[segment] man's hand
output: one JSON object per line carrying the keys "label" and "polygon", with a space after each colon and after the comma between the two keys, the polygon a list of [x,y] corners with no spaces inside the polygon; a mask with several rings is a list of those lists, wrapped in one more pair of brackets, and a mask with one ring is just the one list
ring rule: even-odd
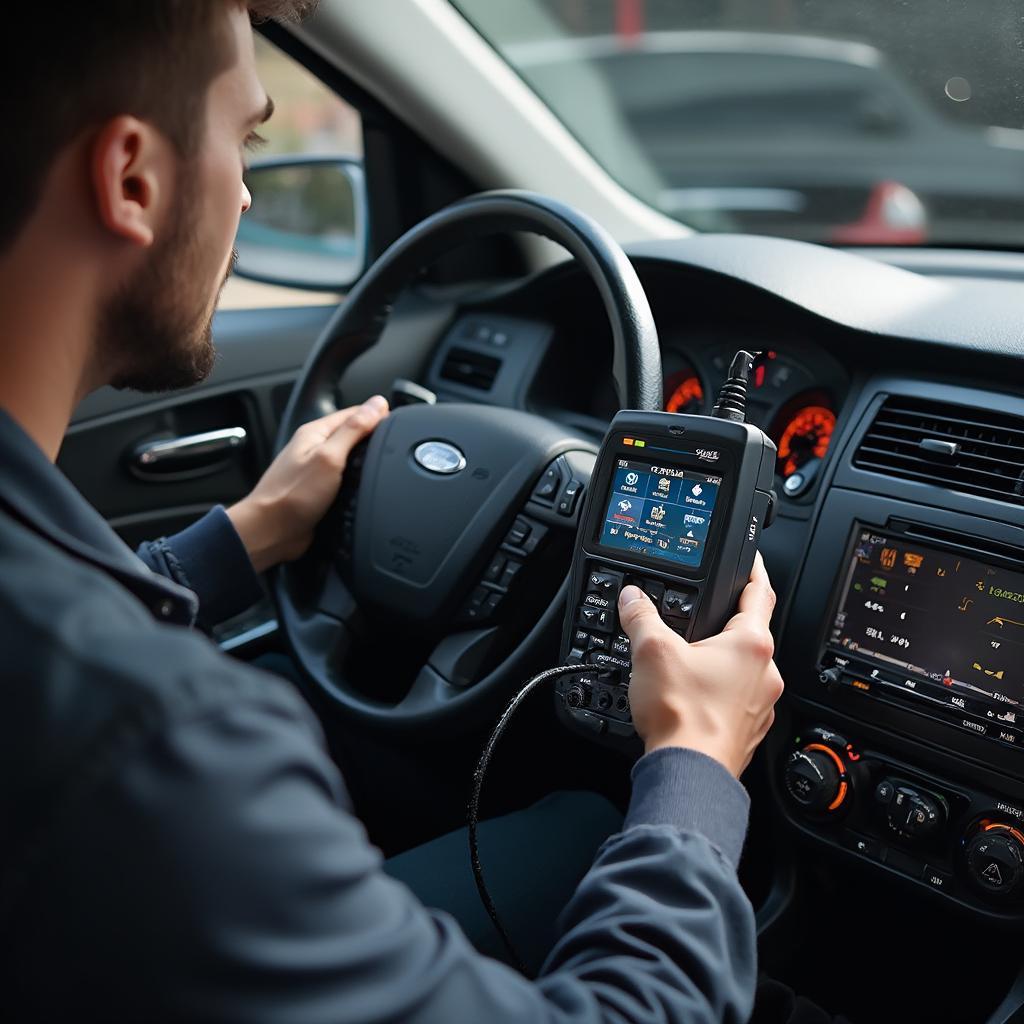
{"label": "man's hand", "polygon": [[387,399],[377,394],[362,405],[346,408],[301,426],[266,471],[251,493],[227,511],[249,554],[256,571],[261,572],[281,562],[294,560],[302,555],[312,542],[314,529],[338,493],[345,465],[353,447],[371,432],[388,413]]}
{"label": "man's hand", "polygon": [[665,625],[651,601],[637,587],[625,587],[619,597],[620,622],[631,641],[632,670],[630,700],[633,722],[648,751],[669,745],[696,749],[718,760],[738,778],[774,720],[774,706],[783,691],[783,680],[773,660],[774,644],[768,627],[776,599],[759,553],[749,582],[741,595],[738,610],[719,635],[689,644]]}

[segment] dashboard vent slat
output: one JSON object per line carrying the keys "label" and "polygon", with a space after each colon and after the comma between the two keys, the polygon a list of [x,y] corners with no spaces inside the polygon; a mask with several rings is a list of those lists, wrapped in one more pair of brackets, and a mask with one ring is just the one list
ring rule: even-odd
{"label": "dashboard vent slat", "polygon": [[[945,460],[945,456],[931,456],[914,442],[882,435],[873,435],[870,439],[866,439],[862,447],[862,451],[871,451],[874,455],[883,454],[898,455],[903,458],[914,459],[931,466],[936,465],[936,458]],[[954,459],[962,463],[970,459],[970,464],[979,463],[977,469],[989,468],[1000,476],[1005,476],[1007,467],[1016,467],[1020,471],[1024,471],[1024,448],[1009,451],[1006,457],[980,454],[961,448]]]}
{"label": "dashboard vent slat", "polygon": [[493,356],[462,347],[452,347],[447,354],[440,371],[440,375],[443,379],[482,391],[491,391],[503,361]]}
{"label": "dashboard vent slat", "polygon": [[1018,504],[1024,504],[1024,417],[924,399],[890,396],[885,401],[859,445],[852,461],[855,467],[913,481],[925,482],[941,488]]}

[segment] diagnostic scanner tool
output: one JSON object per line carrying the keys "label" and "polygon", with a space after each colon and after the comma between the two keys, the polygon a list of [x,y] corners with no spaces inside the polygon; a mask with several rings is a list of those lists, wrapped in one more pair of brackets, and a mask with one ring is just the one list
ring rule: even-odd
{"label": "diagnostic scanner tool", "polygon": [[618,624],[617,601],[622,586],[637,584],[650,598],[669,627],[690,642],[719,633],[733,613],[751,571],[761,532],[773,519],[776,446],[761,429],[745,422],[746,385],[755,366],[754,354],[738,352],[711,416],[623,410],[616,415],[603,441],[588,491],[575,544],[562,645],[562,664],[579,664],[580,673],[562,675],[556,686],[557,713],[568,725],[633,754],[642,748],[632,724],[629,705],[630,641]]}

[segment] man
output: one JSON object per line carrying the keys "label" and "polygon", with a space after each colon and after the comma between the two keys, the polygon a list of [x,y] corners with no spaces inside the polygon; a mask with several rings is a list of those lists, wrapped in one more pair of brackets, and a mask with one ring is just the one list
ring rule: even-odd
{"label": "man", "polygon": [[85,5],[18,7],[7,17],[2,68],[8,166],[0,209],[0,549],[1,749],[0,923],[4,1010],[17,1020],[430,1021],[742,1021],[751,1010],[755,969],[753,913],[734,875],[746,827],[747,797],[737,780],[769,726],[781,688],[767,625],[775,601],[760,561],[724,634],[689,646],[662,625],[651,603],[633,587],[621,595],[621,619],[633,642],[632,705],[647,751],[634,770],[633,798],[622,830],[607,840],[560,918],[561,935],[535,982],[476,952],[448,915],[424,908],[407,888],[387,876],[351,811],[346,792],[307,707],[290,686],[223,656],[192,624],[197,612],[213,621],[231,602],[202,608],[202,596],[227,591],[210,579],[210,565],[251,583],[254,571],[300,555],[335,493],[350,449],[387,413],[379,397],[304,427],[242,503],[142,552],[154,573],[126,549],[52,465],[77,400],[104,383],[150,390],[195,384],[211,366],[210,320],[239,218],[250,202],[241,180],[245,141],[271,108],[256,74],[249,17],[296,14],[300,3],[225,0],[108,0]]}

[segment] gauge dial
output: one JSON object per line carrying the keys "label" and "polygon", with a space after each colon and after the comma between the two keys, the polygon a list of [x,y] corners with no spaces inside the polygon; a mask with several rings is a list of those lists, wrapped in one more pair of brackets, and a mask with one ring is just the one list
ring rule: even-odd
{"label": "gauge dial", "polygon": [[804,404],[782,420],[782,431],[778,441],[778,471],[784,477],[788,478],[812,459],[820,459],[825,456],[836,424],[836,414],[824,404]]}
{"label": "gauge dial", "polygon": [[664,407],[667,412],[690,414],[700,414],[704,407],[704,392],[699,378],[693,368],[685,367],[669,375],[665,381],[665,392]]}

